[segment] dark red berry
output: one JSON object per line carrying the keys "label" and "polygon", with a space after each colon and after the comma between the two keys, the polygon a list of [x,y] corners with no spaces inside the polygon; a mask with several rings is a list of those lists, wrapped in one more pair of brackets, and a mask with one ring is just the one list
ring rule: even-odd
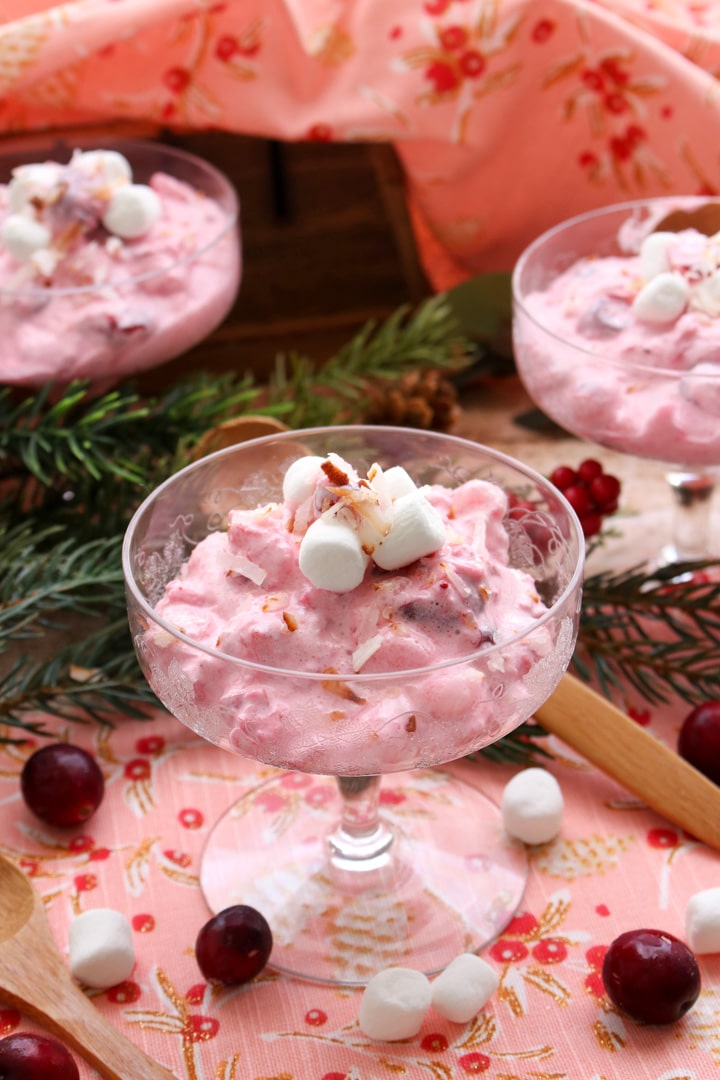
{"label": "dark red berry", "polygon": [[622,934],[611,943],[603,960],[602,978],[606,993],[614,1005],[632,1019],[641,1023],[664,1025],[678,1021],[695,1003],[701,991],[700,973],[695,956],[686,944],[667,932],[654,929],[637,929]]}
{"label": "dark red berry", "polygon": [[104,778],[98,764],[86,750],[70,744],[55,743],[37,750],[27,759],[21,773],[21,789],[26,805],[40,819],[53,826],[70,827],[86,822],[94,813],[104,797]]}
{"label": "dark red berry", "polygon": [[206,979],[230,985],[242,984],[256,977],[264,968],[272,951],[273,941],[271,929],[264,916],[258,910],[246,905],[234,905],[223,910],[213,917],[202,927],[197,936],[195,949],[198,966]]}
{"label": "dark red berry", "polygon": [[598,509],[603,510],[613,504],[617,507],[617,503],[621,488],[620,481],[615,477],[609,474],[601,474],[592,479],[589,484],[588,488],[590,496]]}
{"label": "dark red berry", "polygon": [[677,746],[678,752],[682,757],[715,783],[720,785],[720,700],[708,700],[693,708],[684,719],[679,734]]}
{"label": "dark red berry", "polygon": [[603,475],[603,468],[600,462],[594,459],[585,459],[578,467],[577,472],[578,476],[584,483],[589,485],[594,479]]}
{"label": "dark red berry", "polygon": [[554,469],[550,476],[550,482],[560,490],[564,492],[567,488],[576,483],[578,478],[577,473],[571,467],[562,465]]}
{"label": "dark red berry", "polygon": [[579,484],[575,484],[565,489],[564,493],[565,497],[578,515],[580,517],[594,510],[593,503],[586,487]]}
{"label": "dark red berry", "polygon": [[75,1060],[66,1048],[55,1039],[39,1034],[17,1032],[0,1039],[0,1080],[79,1080],[79,1071]]}
{"label": "dark red berry", "polygon": [[598,513],[590,512],[580,516],[580,522],[583,533],[586,539],[599,534],[602,528],[602,515]]}

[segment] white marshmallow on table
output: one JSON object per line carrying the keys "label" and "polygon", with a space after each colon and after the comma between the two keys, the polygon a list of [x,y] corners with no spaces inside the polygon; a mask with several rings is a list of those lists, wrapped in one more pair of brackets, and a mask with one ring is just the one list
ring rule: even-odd
{"label": "white marshmallow on table", "polygon": [[132,168],[126,157],[117,151],[106,149],[98,149],[84,152],[78,151],[73,155],[70,165],[84,175],[105,186],[116,187],[123,186],[132,182]]}
{"label": "white marshmallow on table", "polygon": [[687,904],[685,921],[686,941],[692,951],[698,954],[720,953],[720,887],[712,887],[693,894]]}
{"label": "white marshmallow on table", "polygon": [[661,231],[650,233],[642,242],[639,255],[640,259],[640,270],[643,281],[647,282],[659,274],[670,271],[670,264],[668,254],[668,246],[675,237],[674,233]]}
{"label": "white marshmallow on table", "polygon": [[282,492],[285,505],[292,512],[306,500],[312,494],[316,487],[320,466],[325,459],[315,455],[309,455],[298,459],[289,466],[284,475]]}
{"label": "white marshmallow on table", "polygon": [[51,231],[40,222],[23,213],[15,213],[9,215],[3,223],[0,232],[0,240],[8,252],[19,262],[26,262],[38,251],[47,247],[51,240]]}
{"label": "white marshmallow on table", "polygon": [[511,778],[504,788],[501,801],[501,809],[504,826],[509,834],[527,844],[539,844],[549,842],[558,834],[562,825],[564,809],[564,800],[560,786],[554,776],[543,768],[532,767],[524,769]]}
{"label": "white marshmallow on table", "polygon": [[102,223],[108,231],[124,239],[132,239],[144,234],[153,226],[160,216],[162,206],[159,196],[151,187],[141,184],[128,184],[116,189],[110,199],[102,218]]}
{"label": "white marshmallow on table", "polygon": [[369,562],[369,557],[363,549],[358,532],[331,513],[326,513],[311,523],[300,543],[298,561],[300,572],[317,588],[335,592],[351,591],[361,583]]}
{"label": "white marshmallow on table", "polygon": [[472,953],[463,953],[454,959],[432,983],[432,1005],[437,1012],[446,1019],[458,1023],[467,1023],[481,1010],[498,988],[499,978],[494,968],[480,957]]}
{"label": "white marshmallow on table", "polygon": [[418,489],[400,496],[392,504],[390,532],[376,541],[372,556],[375,562],[381,569],[396,570],[438,550],[445,543],[446,535],[442,517]]}
{"label": "white marshmallow on table", "polygon": [[631,305],[634,314],[641,321],[653,324],[663,324],[674,322],[685,310],[690,294],[689,285],[681,275],[673,272],[661,272],[646,283],[635,297]]}
{"label": "white marshmallow on table", "polygon": [[97,908],[82,913],[69,924],[69,964],[71,972],[81,983],[92,988],[104,989],[116,985],[130,976],[135,963],[135,958],[131,927],[127,919],[122,913],[110,908]]}
{"label": "white marshmallow on table", "polygon": [[363,993],[359,1008],[358,1021],[361,1029],[368,1037],[375,1040],[394,1041],[413,1038],[419,1031],[432,1002],[432,991],[430,982],[424,974],[416,970],[399,967],[390,967],[376,974],[368,983]]}

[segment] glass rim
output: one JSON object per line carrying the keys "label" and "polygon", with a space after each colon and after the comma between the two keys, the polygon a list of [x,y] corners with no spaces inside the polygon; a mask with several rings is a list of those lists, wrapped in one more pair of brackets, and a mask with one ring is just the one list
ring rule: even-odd
{"label": "glass rim", "polygon": [[[122,548],[122,567],[126,589],[145,615],[174,637],[204,654],[226,661],[239,668],[261,673],[273,678],[304,679],[319,682],[341,683],[354,680],[382,683],[426,675],[433,672],[466,665],[482,657],[488,657],[522,641],[552,620],[582,584],[584,571],[585,539],[578,516],[564,495],[546,478],[531,467],[497,449],[461,437],[438,432],[384,425],[338,425],[289,430],[260,437],[219,450],[187,465],[157,486],[136,509],[125,531]],[[459,447],[479,450],[487,455],[489,460],[513,469],[551,495],[564,509],[578,549],[578,557],[571,576],[560,594],[540,617],[503,642],[482,646],[470,653],[420,667],[394,670],[390,672],[363,672],[327,673],[273,666],[244,659],[197,641],[157,614],[139,588],[131,567],[131,550],[134,537],[143,516],[173,483],[208,464],[237,453],[243,448],[260,446],[280,442],[301,441],[302,437],[333,433],[338,431],[358,431],[382,434],[414,434],[441,441],[449,441]]]}

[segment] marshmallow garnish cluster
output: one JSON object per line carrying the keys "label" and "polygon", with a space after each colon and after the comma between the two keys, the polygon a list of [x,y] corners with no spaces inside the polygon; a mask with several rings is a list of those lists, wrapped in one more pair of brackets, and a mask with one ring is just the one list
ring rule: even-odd
{"label": "marshmallow garnish cluster", "polygon": [[396,1041],[414,1037],[419,1031],[430,1008],[449,1021],[462,1024],[468,1023],[485,1005],[498,988],[499,978],[494,969],[480,957],[472,953],[464,953],[456,957],[432,983],[425,974],[413,969],[398,967],[387,968],[375,975],[366,986],[361,999],[358,1018],[360,1028],[370,1039],[381,1041]]}
{"label": "marshmallow garnish cluster", "polygon": [[7,188],[7,214],[0,228],[0,243],[18,263],[29,267],[43,278],[50,279],[62,259],[90,234],[105,230],[109,241],[118,244],[140,237],[149,231],[162,214],[161,199],[150,186],[133,182],[132,168],[125,156],[114,150],[76,151],[67,164],[51,161],[26,164],[15,168]]}
{"label": "marshmallow garnish cluster", "polygon": [[720,316],[720,233],[708,237],[698,232],[689,230],[680,233],[660,231],[654,232],[645,237],[640,248],[640,287],[632,302],[632,311],[641,322],[660,326],[674,323],[686,310],[694,310],[715,318]]}
{"label": "marshmallow garnish cluster", "polygon": [[442,518],[404,468],[397,466],[384,470],[375,463],[364,479],[354,468],[338,455],[331,453],[326,458],[307,456],[293,462],[284,476],[283,495],[286,510],[291,514],[293,531],[300,534],[299,569],[315,588],[336,592],[350,591],[360,584],[371,561],[382,570],[397,570],[441,548],[447,538]]}

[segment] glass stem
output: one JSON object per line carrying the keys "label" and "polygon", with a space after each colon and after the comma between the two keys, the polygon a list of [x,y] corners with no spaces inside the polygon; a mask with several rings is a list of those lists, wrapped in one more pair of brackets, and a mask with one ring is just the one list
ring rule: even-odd
{"label": "glass stem", "polygon": [[343,777],[336,777],[342,805],[341,819],[337,827],[328,837],[331,864],[339,869],[357,872],[376,870],[389,862],[389,851],[393,841],[393,834],[381,819],[379,810],[380,776]]}
{"label": "glass stem", "polygon": [[685,560],[710,558],[710,519],[712,507],[712,500],[718,476],[708,473],[698,473],[686,471],[667,471],[666,477],[674,497],[674,513],[672,542],[663,552],[664,561],[670,563]]}

